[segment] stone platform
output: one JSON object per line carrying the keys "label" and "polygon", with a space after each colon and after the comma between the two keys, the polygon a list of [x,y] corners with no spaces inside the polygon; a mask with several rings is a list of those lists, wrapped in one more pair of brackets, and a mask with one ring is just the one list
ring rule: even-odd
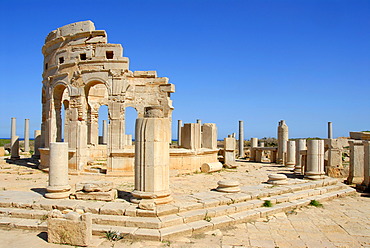
{"label": "stone platform", "polygon": [[[66,199],[61,200],[45,199],[42,194],[31,191],[0,191],[0,227],[7,229],[27,229],[43,231],[47,231],[46,218],[48,212],[53,209],[64,211],[81,209],[93,214],[93,235],[103,235],[106,231],[113,230],[126,234],[130,238],[160,241],[169,240],[175,236],[187,236],[237,224],[245,222],[251,222],[263,217],[269,216],[281,212],[287,212],[309,204],[311,200],[325,201],[356,192],[354,190],[332,178],[326,178],[322,180],[312,181],[297,179],[290,179],[288,185],[271,185],[263,183],[255,186],[240,186],[240,193],[225,193],[214,191],[205,191],[187,195],[174,196],[174,203],[158,206],[154,211],[138,209],[137,205],[121,199],[111,202],[74,200]],[[273,207],[265,207],[261,206],[267,200],[271,201]]]}

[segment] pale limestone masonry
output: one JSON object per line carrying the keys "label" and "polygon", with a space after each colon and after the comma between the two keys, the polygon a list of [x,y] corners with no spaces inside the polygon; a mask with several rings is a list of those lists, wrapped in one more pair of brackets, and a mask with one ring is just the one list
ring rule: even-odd
{"label": "pale limestone masonry", "polygon": [[217,191],[227,193],[236,193],[241,191],[239,190],[241,190],[239,186],[241,184],[237,181],[233,180],[222,180],[218,182],[218,187],[216,189]]}
{"label": "pale limestone masonry", "polygon": [[349,175],[347,179],[347,183],[352,184],[362,183],[364,176],[364,145],[363,141],[359,140],[351,140],[349,141],[350,149],[350,160]]}
{"label": "pale limestone masonry", "polygon": [[11,144],[10,148],[11,158],[12,160],[16,160],[20,158],[19,153],[19,136],[16,136],[16,118],[12,117],[14,118],[11,118]]}
{"label": "pale limestone masonry", "polygon": [[239,121],[239,138],[238,142],[239,146],[238,145],[239,152],[239,156],[240,158],[244,158],[245,157],[244,148],[244,123],[243,121]]}
{"label": "pale limestone masonry", "polygon": [[106,120],[103,120],[102,138],[102,143],[103,145],[107,145],[108,141],[108,125]]}
{"label": "pale limestone masonry", "polygon": [[287,144],[287,155],[286,164],[284,164],[288,167],[294,167],[296,163],[296,142],[294,141],[288,141]]}
{"label": "pale limestone masonry", "polygon": [[254,148],[258,147],[258,138],[251,138],[251,145],[250,160],[252,161],[256,161],[256,152]]}
{"label": "pale limestone masonry", "polygon": [[[163,113],[166,118],[171,119],[173,107],[169,95],[174,92],[174,85],[168,83],[168,78],[158,77],[155,71],[137,71],[133,72],[129,70],[129,59],[123,56],[123,47],[119,44],[108,44],[106,32],[102,30],[95,30],[94,24],[90,21],[83,21],[64,26],[53,31],[47,36],[42,50],[44,57],[44,64],[42,98],[42,145],[45,149],[41,154],[41,164],[45,164],[48,154],[49,143],[63,140],[68,143],[70,151],[69,168],[70,172],[80,172],[84,170],[91,155],[96,151],[98,144],[98,118],[99,108],[104,105],[108,105],[109,127],[107,153],[108,160],[107,167],[107,174],[121,174],[133,168],[127,168],[128,163],[125,154],[128,140],[125,133],[125,112],[127,107],[132,107],[136,109],[139,118],[143,118],[145,107],[159,105],[163,108]],[[65,116],[61,116],[62,107],[65,111]],[[62,128],[62,117],[66,121]],[[64,137],[61,136],[64,128]]]}
{"label": "pale limestone masonry", "polygon": [[25,119],[24,134],[24,152],[28,152],[30,151],[29,136],[29,119]]}
{"label": "pale limestone masonry", "polygon": [[364,185],[364,190],[370,191],[370,141],[363,141],[364,147],[364,179],[362,183],[363,187]]}
{"label": "pale limestone masonry", "polygon": [[206,148],[214,150],[218,149],[217,148],[217,128],[215,123],[206,123],[202,125],[202,148]]}
{"label": "pale limestone masonry", "polygon": [[177,132],[178,146],[180,147],[182,143],[181,140],[181,133],[182,127],[183,123],[182,125],[182,120],[178,120],[178,127]]}
{"label": "pale limestone masonry", "polygon": [[328,122],[328,139],[333,139],[332,124],[332,122]]}
{"label": "pale limestone masonry", "polygon": [[80,214],[76,212],[70,212],[66,214],[62,214],[59,210],[55,209],[49,213],[47,223],[48,243],[66,244],[74,246],[88,246],[91,244],[92,236],[92,213]]}
{"label": "pale limestone masonry", "polygon": [[230,134],[228,138],[224,138],[224,165],[228,168],[234,168],[237,166],[235,162],[235,155],[236,141],[234,137],[230,137]]}
{"label": "pale limestone masonry", "polygon": [[317,180],[321,179],[323,178],[325,173],[324,170],[324,141],[322,140],[308,140],[307,143],[307,167],[305,170],[304,176],[306,179]]}
{"label": "pale limestone masonry", "polygon": [[218,162],[214,162],[212,163],[206,163],[202,164],[201,169],[202,172],[208,173],[213,172],[220,171],[223,167],[222,163]]}
{"label": "pale limestone masonry", "polygon": [[76,198],[74,199],[83,200],[107,201],[112,201],[116,199],[117,197],[117,190],[113,188],[113,182],[105,181],[86,181],[88,182],[84,182],[78,183],[76,185],[76,192],[72,195]]}
{"label": "pale limestone masonry", "polygon": [[283,174],[271,174],[269,175],[268,176],[269,179],[268,179],[267,183],[275,185],[283,185],[288,184],[287,176]]}
{"label": "pale limestone masonry", "polygon": [[44,194],[46,198],[56,199],[65,198],[69,197],[71,188],[68,182],[68,143],[60,142],[51,142],[49,148],[50,148],[49,165],[49,176],[48,185],[46,189],[48,193]]}
{"label": "pale limestone masonry", "polygon": [[344,166],[342,162],[342,154],[347,151],[347,147],[349,146],[349,140],[345,138],[339,138],[337,139],[326,139],[324,140],[325,148],[325,171],[327,175],[331,177],[335,177],[339,178],[346,177],[349,175],[349,171],[348,167]]}
{"label": "pale limestone masonry", "polygon": [[139,118],[136,120],[135,135],[136,139],[135,154],[135,188],[132,194],[135,198],[131,201],[139,203],[142,200],[150,200],[157,204],[161,204],[171,202],[172,198],[169,186],[169,145],[171,137],[170,119],[166,117],[161,106],[154,106],[152,107],[147,107],[145,113],[144,118]]}
{"label": "pale limestone masonry", "polygon": [[181,130],[181,147],[192,150],[199,150],[201,147],[201,125],[198,123],[185,123]]}
{"label": "pale limestone masonry", "polygon": [[285,120],[281,120],[279,123],[278,128],[278,146],[277,161],[280,165],[281,164],[285,165],[287,149],[287,142],[289,138],[288,130],[288,126],[286,125]]}
{"label": "pale limestone masonry", "polygon": [[33,157],[39,159],[40,157],[40,153],[39,149],[41,146],[41,130],[35,130],[34,133],[34,152]]}
{"label": "pale limestone masonry", "polygon": [[302,166],[303,160],[301,152],[302,150],[306,150],[307,149],[306,144],[306,139],[298,139],[296,143],[296,163],[294,167],[294,174],[299,175],[303,174],[302,173]]}

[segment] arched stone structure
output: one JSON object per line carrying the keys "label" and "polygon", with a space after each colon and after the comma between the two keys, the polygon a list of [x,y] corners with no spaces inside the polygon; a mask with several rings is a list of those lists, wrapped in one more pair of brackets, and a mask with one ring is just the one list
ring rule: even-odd
{"label": "arched stone structure", "polygon": [[[103,148],[108,159],[107,174],[121,174],[125,169],[124,155],[127,141],[125,134],[125,107],[132,107],[136,109],[140,119],[144,116],[144,109],[149,106],[161,106],[165,117],[171,119],[173,108],[170,93],[174,93],[174,85],[168,83],[168,77],[157,77],[156,71],[129,71],[129,58],[123,56],[123,47],[119,44],[108,44],[105,30],[95,30],[94,24],[90,20],[67,25],[50,32],[42,49],[44,57],[44,64],[42,98],[42,127],[41,144],[44,149],[41,150],[41,164],[45,165],[50,142],[62,141],[62,118],[64,118],[64,141],[68,141],[69,147],[69,171],[77,173],[82,172],[98,146],[98,138],[97,123],[99,107],[107,104],[109,121],[108,145]],[[61,117],[61,109],[64,105],[65,116]]]}

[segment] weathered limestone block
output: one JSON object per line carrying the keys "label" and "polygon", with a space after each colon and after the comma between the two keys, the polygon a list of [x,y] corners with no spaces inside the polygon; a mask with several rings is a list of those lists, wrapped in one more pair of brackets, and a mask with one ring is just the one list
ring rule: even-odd
{"label": "weathered limestone block", "polygon": [[235,152],[236,142],[235,138],[231,137],[229,137],[224,139],[224,165],[228,168],[233,168],[237,167],[237,165],[235,161]]}
{"label": "weathered limestone block", "polygon": [[256,152],[254,148],[257,147],[258,147],[258,138],[251,138],[251,146],[250,161],[256,161]]}
{"label": "weathered limestone block", "polygon": [[287,144],[287,155],[286,164],[284,164],[288,167],[294,167],[296,163],[296,153],[295,155],[296,149],[296,142],[294,141],[288,141]]}
{"label": "weathered limestone block", "polygon": [[269,175],[268,176],[269,179],[268,179],[267,183],[277,185],[283,185],[288,184],[287,177],[286,175],[282,174],[271,174]]}
{"label": "weathered limestone block", "polygon": [[163,117],[163,109],[160,107],[154,106],[146,108],[144,118],[139,118],[136,120],[135,135],[136,139],[135,150],[135,188],[132,193],[133,197],[132,201],[138,203],[143,199],[151,199],[157,204],[169,203],[172,199],[169,184],[169,144],[171,135],[170,120],[167,118]]}
{"label": "weathered limestone block", "polygon": [[294,174],[299,175],[303,174],[302,173],[302,166],[304,161],[303,160],[303,156],[300,152],[307,149],[306,144],[306,139],[298,139],[296,145],[296,163],[294,167]]}
{"label": "weathered limestone block", "polygon": [[288,130],[288,126],[286,125],[285,120],[281,120],[279,123],[278,128],[278,147],[277,162],[280,164],[285,164],[286,159],[287,147],[287,142],[289,138]]}
{"label": "weathered limestone block", "polygon": [[205,123],[202,127],[202,146],[203,148],[214,149],[212,150],[217,149],[217,129],[216,124],[212,123]]}
{"label": "weathered limestone block", "polygon": [[218,162],[214,162],[212,163],[206,163],[202,164],[201,169],[202,172],[208,173],[218,171],[220,171],[223,167],[222,163]]}
{"label": "weathered limestone block", "polygon": [[76,184],[76,191],[95,192],[107,192],[113,189],[113,182],[105,181],[88,181],[86,182],[81,182]]}
{"label": "weathered limestone block", "polygon": [[222,180],[218,182],[218,187],[215,189],[220,192],[231,193],[236,193],[240,191],[240,186],[239,188],[240,183],[238,181],[232,180]]}
{"label": "weathered limestone block", "polygon": [[40,153],[39,148],[41,148],[41,130],[35,130],[34,133],[34,152],[33,157],[38,159],[39,157],[40,159]]}
{"label": "weathered limestone block", "polygon": [[347,179],[347,183],[350,184],[356,183],[360,183],[363,181],[364,173],[364,144],[362,140],[351,140],[349,141],[350,149],[350,160],[349,175]]}
{"label": "weathered limestone block", "polygon": [[199,123],[185,123],[181,131],[181,147],[188,149],[195,150],[197,150],[201,148],[201,127]]}
{"label": "weathered limestone block", "polygon": [[113,182],[103,181],[92,181],[88,182],[84,182],[78,183],[76,185],[76,191],[74,195],[75,198],[79,200],[93,200],[108,201],[112,201],[117,198],[117,190],[113,188]]}
{"label": "weathered limestone block", "polygon": [[48,187],[46,188],[48,193],[45,194],[45,197],[54,199],[65,198],[69,197],[71,188],[68,182],[68,143],[60,142],[50,143],[49,164],[49,174]]}
{"label": "weathered limestone block", "polygon": [[88,246],[91,244],[92,236],[92,216],[89,212],[81,215],[75,212],[71,212],[66,214],[62,214],[59,210],[54,209],[49,213],[47,221],[48,231],[48,242],[51,243],[66,244],[74,246]]}
{"label": "weathered limestone block", "polygon": [[322,179],[325,173],[324,170],[324,141],[322,140],[308,140],[307,143],[307,168],[305,171],[304,177],[308,179],[315,180]]}
{"label": "weathered limestone block", "polygon": [[11,158],[12,160],[16,160],[20,158],[19,153],[19,136],[12,136],[11,139]]}
{"label": "weathered limestone block", "polygon": [[365,190],[369,191],[370,189],[370,141],[363,141],[364,147],[364,179],[362,183],[362,184],[365,188]]}

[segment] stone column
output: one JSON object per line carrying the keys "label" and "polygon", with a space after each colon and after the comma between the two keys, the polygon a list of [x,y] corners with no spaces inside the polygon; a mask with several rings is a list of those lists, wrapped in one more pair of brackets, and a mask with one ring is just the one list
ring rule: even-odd
{"label": "stone column", "polygon": [[302,174],[302,155],[300,154],[302,150],[306,150],[307,149],[306,144],[306,139],[298,139],[296,143],[296,163],[294,167],[294,174],[298,175]]}
{"label": "stone column", "polygon": [[35,130],[34,133],[34,152],[33,157],[37,159],[40,158],[40,153],[39,148],[41,148],[41,130]]}
{"label": "stone column", "polygon": [[106,145],[107,144],[108,136],[108,129],[107,120],[103,120],[102,131],[102,144]]}
{"label": "stone column", "polygon": [[278,130],[278,150],[277,159],[279,164],[285,164],[287,150],[287,146],[286,142],[288,141],[288,127],[285,122],[285,120],[281,120],[279,123]]}
{"label": "stone column", "polygon": [[332,131],[332,122],[328,122],[328,139],[332,139],[333,138]]}
{"label": "stone column", "polygon": [[363,179],[364,175],[364,145],[362,140],[351,140],[349,141],[350,149],[350,160],[349,175],[347,179],[347,184],[352,184],[361,183]]}
{"label": "stone column", "polygon": [[239,157],[241,158],[245,156],[244,151],[244,125],[243,121],[239,121]]}
{"label": "stone column", "polygon": [[25,119],[24,134],[24,150],[25,152],[29,152],[30,151],[29,140],[29,119]]}
{"label": "stone column", "polygon": [[250,160],[252,161],[256,161],[256,152],[254,148],[258,147],[258,138],[251,138],[250,143],[251,148],[249,149],[251,149],[250,152]]}
{"label": "stone column", "polygon": [[143,200],[149,201],[156,204],[162,204],[170,202],[172,199],[169,187],[169,145],[171,134],[170,122],[169,118],[164,118],[163,110],[160,106],[146,107],[144,117],[136,119],[135,134],[136,139],[135,152],[135,188],[132,194],[134,197],[132,201],[139,204],[139,208],[145,208],[146,205],[141,202]]}
{"label": "stone column", "polygon": [[10,148],[11,152],[11,159],[14,160],[18,159],[20,158],[19,153],[19,136],[16,136],[16,118],[11,118],[11,144]]}
{"label": "stone column", "polygon": [[178,130],[177,134],[178,144],[179,148],[182,144],[181,143],[181,134],[182,124],[182,120],[178,120]]}
{"label": "stone column", "polygon": [[217,129],[216,124],[212,123],[205,123],[202,127],[202,148],[206,148],[214,150],[218,149],[217,148]]}
{"label": "stone column", "polygon": [[46,189],[48,193],[44,194],[46,198],[56,199],[65,198],[69,197],[71,188],[68,182],[68,143],[60,142],[50,142],[49,163],[49,181],[48,185]]}
{"label": "stone column", "polygon": [[288,167],[294,167],[296,163],[296,142],[294,141],[288,141],[287,144],[287,155],[286,164],[284,164]]}
{"label": "stone column", "polygon": [[315,180],[322,179],[325,173],[324,170],[324,141],[322,140],[308,140],[307,143],[307,169],[305,172],[305,178],[308,179]]}
{"label": "stone column", "polygon": [[363,186],[365,186],[365,190],[369,190],[370,186],[370,141],[363,141],[364,147],[364,179],[362,183]]}
{"label": "stone column", "polygon": [[230,168],[234,168],[236,167],[235,158],[235,153],[236,141],[234,137],[229,137],[224,139],[224,163],[226,167]]}

